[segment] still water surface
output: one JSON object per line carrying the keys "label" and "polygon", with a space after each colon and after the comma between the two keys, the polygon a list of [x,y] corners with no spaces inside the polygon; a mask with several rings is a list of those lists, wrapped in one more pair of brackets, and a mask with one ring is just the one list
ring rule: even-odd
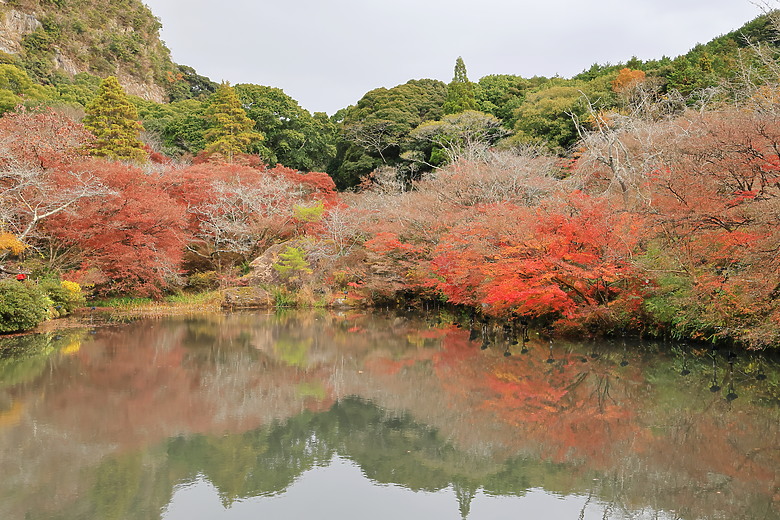
{"label": "still water surface", "polygon": [[780,511],[780,373],[773,359],[683,346],[613,341],[592,342],[548,341],[531,333],[527,342],[500,328],[488,331],[489,344],[443,317],[298,312],[269,315],[245,313],[159,319],[3,340],[0,349],[0,517],[4,519],[363,519],[516,519],[779,519]]}

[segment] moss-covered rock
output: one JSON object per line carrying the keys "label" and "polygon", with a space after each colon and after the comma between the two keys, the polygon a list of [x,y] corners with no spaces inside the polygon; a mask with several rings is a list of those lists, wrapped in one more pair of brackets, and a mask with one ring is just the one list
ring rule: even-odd
{"label": "moss-covered rock", "polygon": [[254,286],[246,287],[234,287],[223,289],[220,293],[222,297],[222,307],[228,309],[257,308],[270,308],[274,306],[274,299],[268,292],[261,288]]}

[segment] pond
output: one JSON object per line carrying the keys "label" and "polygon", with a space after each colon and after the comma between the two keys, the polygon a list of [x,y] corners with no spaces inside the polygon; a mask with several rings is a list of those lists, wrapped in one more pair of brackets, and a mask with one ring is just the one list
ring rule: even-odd
{"label": "pond", "polygon": [[155,319],[1,340],[0,358],[0,519],[31,519],[395,519],[402,518],[471,519],[538,518],[573,519],[780,519],[780,373],[776,359],[697,346],[652,343],[621,339],[580,342],[549,340],[534,333],[489,327],[479,332],[455,325],[452,316],[375,313],[288,312],[277,314],[237,313]]}

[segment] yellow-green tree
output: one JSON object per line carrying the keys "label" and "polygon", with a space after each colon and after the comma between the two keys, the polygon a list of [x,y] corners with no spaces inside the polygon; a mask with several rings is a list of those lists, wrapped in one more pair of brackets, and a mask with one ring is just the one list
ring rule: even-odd
{"label": "yellow-green tree", "polygon": [[83,121],[84,127],[94,135],[96,139],[88,146],[90,155],[117,160],[137,162],[144,162],[149,158],[140,139],[140,133],[143,129],[136,107],[131,103],[116,77],[111,76],[102,81],[98,94],[86,108],[86,114]]}
{"label": "yellow-green tree", "polygon": [[38,103],[54,96],[55,95],[52,87],[44,87],[40,85],[35,85],[24,70],[12,64],[2,63],[4,57],[0,53],[0,114],[14,110],[19,105],[25,104],[29,105]]}
{"label": "yellow-green tree", "polygon": [[206,114],[211,126],[204,136],[206,143],[205,151],[212,154],[217,153],[222,155],[228,162],[232,162],[233,156],[247,151],[251,144],[263,139],[263,135],[253,130],[255,122],[247,116],[234,89],[227,83],[222,83],[212,96]]}

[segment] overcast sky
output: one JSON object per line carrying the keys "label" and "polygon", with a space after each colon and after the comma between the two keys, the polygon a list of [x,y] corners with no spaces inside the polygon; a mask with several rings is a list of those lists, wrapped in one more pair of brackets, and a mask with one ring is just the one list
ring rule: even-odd
{"label": "overcast sky", "polygon": [[696,44],[733,30],[760,14],[759,7],[747,0],[319,0],[143,0],[163,23],[162,36],[177,63],[188,65],[217,82],[250,83],[279,87],[310,111],[324,111],[329,114],[358,101],[366,91],[382,86],[391,87],[412,79],[429,78],[450,82],[456,58],[462,55],[472,82],[488,74],[509,74],[571,77],[595,63],[619,63],[635,55],[643,60],[683,54]]}

